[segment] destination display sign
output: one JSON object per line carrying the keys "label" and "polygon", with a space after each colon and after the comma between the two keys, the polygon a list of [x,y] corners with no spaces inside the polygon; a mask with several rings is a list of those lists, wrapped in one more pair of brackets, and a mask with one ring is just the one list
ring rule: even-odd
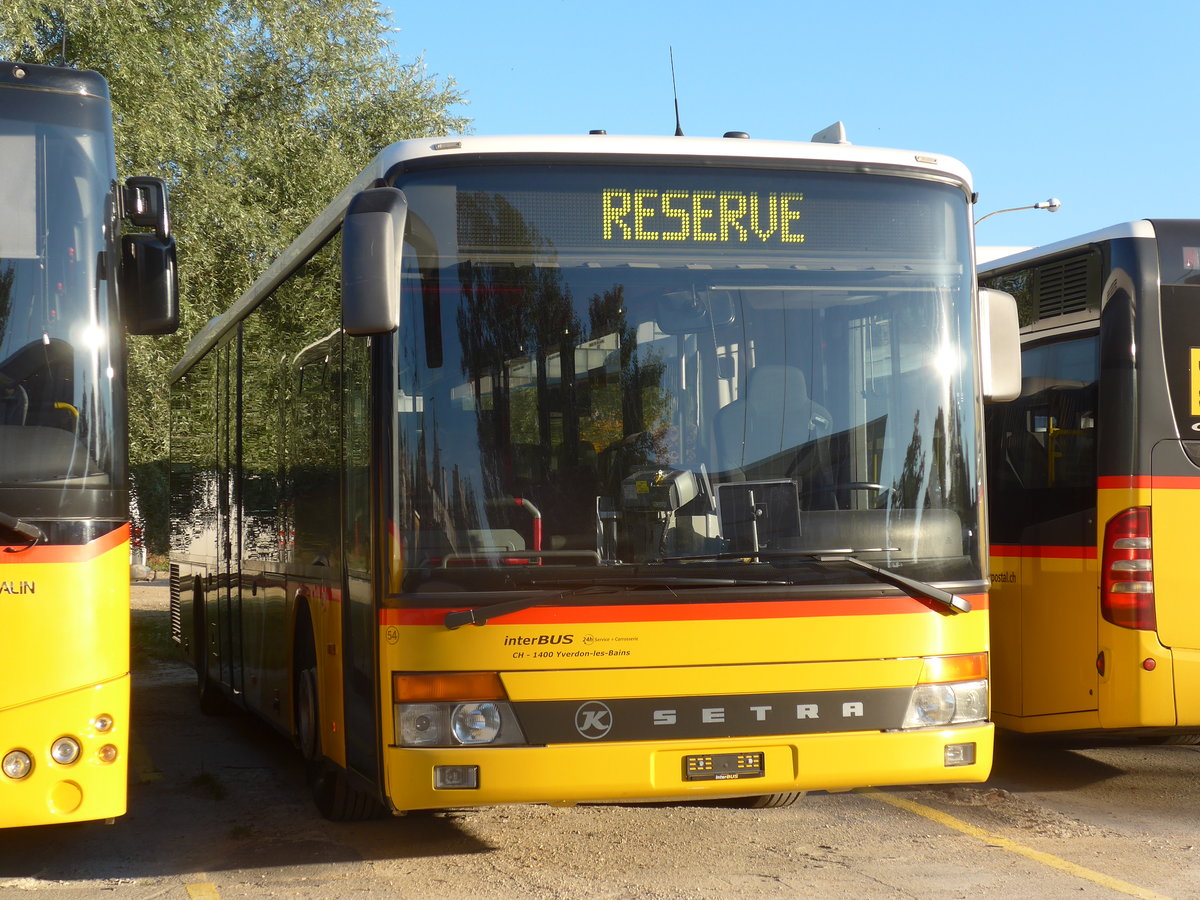
{"label": "destination display sign", "polygon": [[692,241],[701,243],[800,244],[806,240],[801,225],[804,194],[797,192],[762,192],[737,190],[639,189],[609,188],[601,191],[601,237],[603,241],[665,242]]}
{"label": "destination display sign", "polygon": [[[957,238],[967,247],[965,196],[954,186],[898,176],[813,172],[584,165],[557,169],[551,178],[543,168],[507,167],[478,172],[462,168],[451,173],[456,197],[454,224],[459,251],[469,257],[522,254],[549,261],[557,254],[650,255],[726,256],[753,255],[771,258],[882,255],[917,260],[943,257],[957,242],[946,233],[962,229]],[[404,185],[414,214],[421,215],[420,173]]]}

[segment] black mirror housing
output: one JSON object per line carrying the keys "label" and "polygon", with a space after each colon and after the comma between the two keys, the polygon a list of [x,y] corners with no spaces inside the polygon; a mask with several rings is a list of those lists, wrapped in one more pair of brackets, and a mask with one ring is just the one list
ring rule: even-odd
{"label": "black mirror housing", "polygon": [[401,254],[407,217],[407,199],[401,190],[393,187],[377,187],[362,191],[351,200],[344,217],[342,233],[342,294],[343,328],[347,334],[361,336],[390,333],[399,327]]}
{"label": "black mirror housing", "polygon": [[158,335],[174,333],[178,329],[179,315],[175,241],[172,236],[161,240],[157,234],[133,234],[123,236],[120,272],[121,299],[123,315],[128,333],[136,335]]}

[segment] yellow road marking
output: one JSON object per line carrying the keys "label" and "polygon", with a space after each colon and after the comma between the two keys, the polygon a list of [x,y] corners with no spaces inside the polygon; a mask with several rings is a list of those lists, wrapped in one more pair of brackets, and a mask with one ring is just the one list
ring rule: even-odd
{"label": "yellow road marking", "polygon": [[210,882],[198,882],[186,884],[186,890],[190,900],[220,900],[220,895],[216,886]]}
{"label": "yellow road marking", "polygon": [[1152,891],[1020,844],[970,824],[940,811],[911,800],[869,788],[863,788],[856,791],[870,798],[916,814],[1000,848],[1117,892],[1147,900],[1168,900],[1165,896]]}

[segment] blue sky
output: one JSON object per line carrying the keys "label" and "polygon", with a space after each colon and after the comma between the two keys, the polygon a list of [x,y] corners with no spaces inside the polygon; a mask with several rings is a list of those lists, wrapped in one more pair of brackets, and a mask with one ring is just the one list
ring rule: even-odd
{"label": "blue sky", "polygon": [[380,0],[393,13],[393,47],[403,59],[423,57],[427,73],[454,79],[469,101],[456,111],[471,118],[476,134],[585,133],[594,127],[621,134],[673,134],[674,124],[669,49],[673,46],[682,125],[688,135],[712,136],[739,129],[756,138],[802,140],[839,119],[855,144],[919,150],[957,157],[972,170],[980,200],[976,215],[1058,197],[1061,210],[1008,212],[979,225],[979,244],[1038,245],[1135,218],[1200,217],[1200,76],[1196,76],[1200,7],[1194,0],[992,2],[924,3],[788,0],[663,2],[618,0],[519,0],[441,4]]}

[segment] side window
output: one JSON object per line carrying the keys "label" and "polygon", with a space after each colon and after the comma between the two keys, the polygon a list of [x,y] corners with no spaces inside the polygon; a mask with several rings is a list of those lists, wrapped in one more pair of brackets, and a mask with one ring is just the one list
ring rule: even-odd
{"label": "side window", "polygon": [[216,423],[215,392],[216,358],[214,353],[196,365],[171,392],[171,553],[177,558],[216,563],[217,494]]}
{"label": "side window", "polygon": [[993,540],[1002,543],[1029,543],[1071,546],[1090,542],[1085,520],[1095,506],[1098,360],[1097,336],[1090,336],[1035,345],[1022,352],[1023,390],[1018,400],[989,407],[987,415],[990,510]]}

